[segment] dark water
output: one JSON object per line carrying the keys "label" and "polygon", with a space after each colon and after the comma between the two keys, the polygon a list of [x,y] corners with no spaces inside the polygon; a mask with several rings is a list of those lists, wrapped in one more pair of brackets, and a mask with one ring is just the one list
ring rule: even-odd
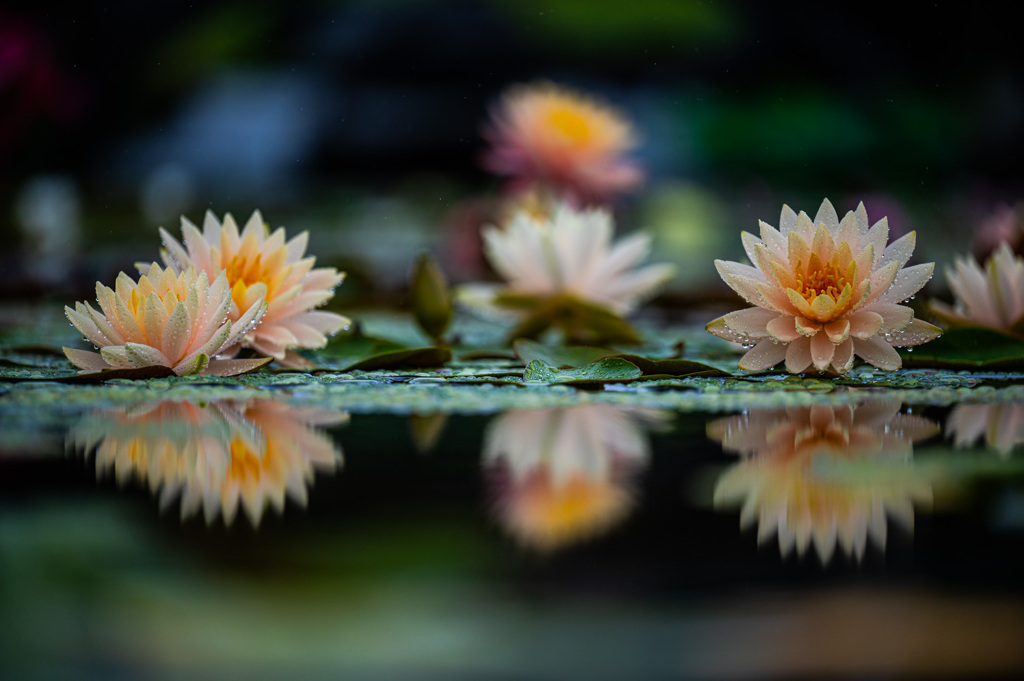
{"label": "dark water", "polygon": [[935,408],[884,402],[724,413],[676,413],[598,405],[514,411],[493,416],[345,414],[267,400],[195,404],[173,401],[87,412],[5,413],[0,465],[0,670],[2,678],[276,678],[549,679],[873,676],[1011,676],[1023,667],[1024,469],[1016,445],[1024,436],[1024,405]]}

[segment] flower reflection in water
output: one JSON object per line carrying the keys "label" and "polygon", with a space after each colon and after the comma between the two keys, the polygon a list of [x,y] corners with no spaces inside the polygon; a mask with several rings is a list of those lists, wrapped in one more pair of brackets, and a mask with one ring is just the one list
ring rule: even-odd
{"label": "flower reflection in water", "polygon": [[107,410],[91,414],[70,429],[68,444],[85,452],[95,449],[97,473],[113,469],[120,484],[135,476],[159,496],[161,510],[180,497],[182,520],[201,511],[208,524],[220,515],[227,526],[233,522],[240,504],[254,526],[258,524],[267,505],[282,513],[286,496],[304,507],[315,472],[332,471],[342,464],[341,452],[319,428],[344,423],[349,417],[343,412],[294,407],[262,398],[244,402],[222,401],[201,405],[188,402],[166,401],[125,410]]}
{"label": "flower reflection in water", "polygon": [[594,404],[560,408],[510,411],[497,418],[487,431],[483,455],[485,471],[495,493],[495,511],[502,526],[524,545],[546,551],[604,533],[626,517],[635,504],[635,477],[645,466],[650,454],[645,429],[663,424],[670,416],[666,412]]}
{"label": "flower reflection in water", "polygon": [[844,553],[862,559],[869,535],[879,548],[885,547],[888,516],[912,529],[914,504],[930,504],[932,500],[932,485],[924,476],[915,475],[911,463],[913,443],[938,434],[938,424],[921,416],[899,413],[899,402],[882,402],[857,405],[799,407],[770,410],[754,410],[708,423],[707,436],[722,443],[723,450],[740,454],[743,459],[723,473],[714,491],[715,506],[741,506],[741,527],[757,524],[760,544],[776,534],[784,557],[795,547],[801,556],[812,542],[822,562],[828,564],[838,543]]}
{"label": "flower reflection in water", "polygon": [[946,432],[953,440],[956,447],[967,448],[982,438],[986,446],[997,451],[1004,456],[1008,456],[1014,448],[1024,442],[1024,404],[1003,404],[973,405],[959,404],[951,411],[946,424]]}

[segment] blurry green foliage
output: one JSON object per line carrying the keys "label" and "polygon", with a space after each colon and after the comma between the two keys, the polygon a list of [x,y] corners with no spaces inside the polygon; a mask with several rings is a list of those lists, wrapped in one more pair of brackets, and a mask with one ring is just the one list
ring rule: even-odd
{"label": "blurry green foliage", "polygon": [[620,50],[627,49],[647,51],[688,46],[696,44],[723,43],[737,38],[740,32],[736,13],[725,3],[710,3],[697,0],[634,0],[630,2],[618,2],[614,0],[564,0],[554,3],[543,0],[498,0],[498,4],[533,34],[562,50],[579,52],[593,58],[615,59]]}

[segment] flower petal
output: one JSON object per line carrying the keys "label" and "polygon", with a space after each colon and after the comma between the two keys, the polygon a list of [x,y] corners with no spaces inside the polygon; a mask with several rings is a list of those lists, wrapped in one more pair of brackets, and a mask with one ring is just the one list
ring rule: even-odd
{"label": "flower petal", "polygon": [[905,306],[892,303],[881,303],[877,301],[861,308],[861,311],[868,311],[877,313],[882,317],[883,323],[879,331],[882,333],[891,333],[903,329],[906,325],[910,323],[914,316],[914,310]]}
{"label": "flower petal", "polygon": [[810,348],[812,363],[818,371],[825,371],[831,363],[835,352],[835,345],[826,333],[819,333],[814,336],[810,337]]}
{"label": "flower petal", "polygon": [[882,328],[884,321],[883,317],[878,313],[870,310],[862,309],[847,316],[850,326],[849,333],[856,338],[864,339],[876,336]]}
{"label": "flower petal", "polygon": [[273,357],[266,357],[264,358],[225,360],[214,360],[210,361],[206,368],[206,373],[219,376],[233,376],[253,371],[273,361]]}
{"label": "flower petal", "polygon": [[741,335],[752,339],[765,337],[769,333],[765,330],[767,324],[778,317],[777,313],[763,308],[755,307],[732,312],[723,317],[725,324],[732,330]]}
{"label": "flower petal", "polygon": [[839,221],[837,213],[830,201],[826,197],[823,201],[814,219],[815,226],[824,225],[830,232],[834,232],[838,230],[839,225]]}
{"label": "flower petal", "polygon": [[845,341],[836,346],[835,353],[832,360],[832,368],[839,374],[847,374],[852,367],[854,356],[853,339],[847,338]]}
{"label": "flower petal", "polygon": [[890,287],[875,300],[879,302],[888,303],[899,303],[912,297],[930,280],[934,269],[934,263],[925,263],[900,270]]}
{"label": "flower petal", "polygon": [[941,329],[933,325],[918,319],[913,319],[906,327],[899,331],[890,334],[889,341],[893,346],[899,347],[916,346],[931,341],[938,337],[942,333]]}
{"label": "flower petal", "polygon": [[855,354],[874,366],[884,370],[896,370],[902,366],[902,361],[898,354],[886,341],[877,336],[867,338],[853,338]]}
{"label": "flower petal", "polygon": [[769,336],[782,343],[788,343],[800,337],[801,333],[796,324],[796,318],[792,316],[787,315],[785,316],[778,316],[767,323],[766,330]]}
{"label": "flower petal", "polygon": [[788,344],[785,355],[786,367],[790,373],[802,373],[811,365],[812,361],[811,348],[811,339],[802,337]]}
{"label": "flower petal", "polygon": [[209,356],[204,353],[197,353],[173,368],[174,373],[179,376],[194,375],[201,374],[209,363]]}
{"label": "flower petal", "polygon": [[876,267],[881,267],[893,262],[897,262],[902,269],[913,253],[916,243],[916,232],[911,232],[890,244],[885,248],[879,261]]}
{"label": "flower petal", "polygon": [[848,319],[842,318],[832,321],[824,326],[825,332],[830,340],[835,344],[840,344],[847,340],[850,335],[850,331],[851,325]]}
{"label": "flower petal", "polygon": [[786,354],[786,346],[776,342],[769,338],[765,338],[758,343],[741,358],[738,365],[740,369],[748,371],[764,371],[774,366],[783,360]]}
{"label": "flower petal", "polygon": [[819,323],[801,316],[794,317],[794,323],[795,329],[800,335],[809,337],[818,333],[822,327]]}
{"label": "flower petal", "polygon": [[174,364],[160,350],[151,346],[137,343],[127,342],[124,347],[126,359],[130,367],[137,368],[152,366],[171,366]]}
{"label": "flower petal", "polygon": [[106,362],[99,353],[70,348],[62,347],[63,351],[68,359],[75,367],[88,371],[98,371],[111,368],[111,365]]}

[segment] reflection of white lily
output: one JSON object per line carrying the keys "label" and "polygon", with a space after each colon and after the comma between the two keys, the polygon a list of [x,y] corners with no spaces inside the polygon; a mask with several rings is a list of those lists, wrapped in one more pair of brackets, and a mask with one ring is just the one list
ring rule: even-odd
{"label": "reflection of white lily", "polygon": [[[874,403],[858,406],[820,406],[770,410],[752,410],[745,414],[717,420],[708,424],[708,437],[721,442],[724,450],[740,454],[744,458],[721,475],[715,490],[715,505],[741,505],[741,527],[757,524],[759,543],[776,534],[783,556],[795,547],[801,556],[812,542],[823,563],[828,563],[838,543],[847,555],[863,556],[869,535],[877,546],[885,548],[888,516],[901,521],[908,529],[913,527],[913,504],[932,502],[931,484],[913,475],[909,462],[914,442],[937,434],[938,428],[932,421],[915,415],[899,414],[899,403]],[[843,472],[862,466],[882,468],[886,475],[866,477]]]}
{"label": "reflection of white lily", "polygon": [[956,446],[963,448],[970,446],[983,438],[986,446],[1005,456],[1009,454],[1015,446],[1024,443],[1024,405],[1017,404],[969,405],[956,405],[949,415],[946,425],[947,433],[953,440]]}
{"label": "reflection of white lily", "polygon": [[317,471],[332,470],[342,462],[340,452],[316,426],[329,426],[348,420],[345,413],[291,407],[268,400],[253,400],[243,404],[224,402],[201,406],[186,402],[165,401],[126,411],[112,410],[88,416],[73,428],[67,438],[72,445],[85,451],[95,448],[97,472],[113,468],[119,483],[135,476],[159,494],[161,507],[165,507],[180,495],[182,519],[202,511],[207,523],[222,515],[225,524],[232,524],[240,503],[253,525],[257,525],[267,504],[282,512],[286,496],[303,506],[307,500],[307,488]]}
{"label": "reflection of white lily", "polygon": [[581,405],[567,408],[511,411],[500,416],[487,431],[483,457],[485,468],[495,483],[497,512],[502,525],[523,543],[542,549],[552,549],[585,537],[601,534],[626,516],[635,502],[631,479],[649,458],[649,447],[643,431],[643,423],[653,425],[667,418],[663,412],[615,407],[610,405]]}

